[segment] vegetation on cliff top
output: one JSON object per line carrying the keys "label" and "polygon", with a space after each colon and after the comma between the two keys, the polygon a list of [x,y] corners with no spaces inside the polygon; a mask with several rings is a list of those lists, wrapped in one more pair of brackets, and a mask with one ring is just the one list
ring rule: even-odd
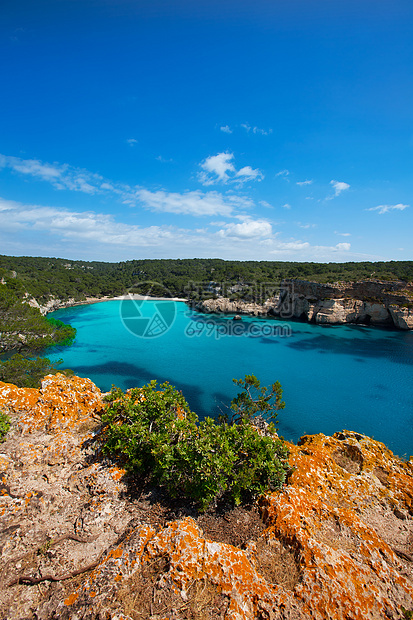
{"label": "vegetation on cliff top", "polygon": [[0,443],[3,441],[10,427],[10,419],[8,415],[2,412],[0,412]]}
{"label": "vegetation on cliff top", "polygon": [[172,497],[189,498],[203,511],[221,501],[229,501],[237,505],[261,494],[281,487],[286,477],[288,452],[286,446],[277,436],[274,423],[267,424],[262,417],[276,419],[277,411],[284,407],[281,387],[278,382],[272,385],[270,391],[260,386],[260,382],[252,374],[237,382],[244,390],[232,401],[231,408],[235,415],[234,420],[222,419],[218,422],[210,418],[200,421],[197,415],[191,411],[183,395],[167,382],[158,387],[155,380],[141,388],[135,388],[124,394],[119,388],[113,388],[107,398],[108,406],[103,416],[105,443],[103,449],[105,453],[122,457],[126,467],[132,474],[144,477],[156,484],[163,485]]}
{"label": "vegetation on cliff top", "polygon": [[27,358],[20,354],[16,354],[4,362],[0,361],[0,381],[13,384],[22,387],[37,388],[41,385],[41,380],[47,375],[59,372],[68,375],[73,374],[71,370],[66,369],[64,370],[57,368],[64,360],[59,360],[53,363],[47,358],[42,358],[38,357],[34,359]]}
{"label": "vegetation on cliff top", "polygon": [[46,301],[52,296],[64,300],[71,298],[78,300],[88,297],[113,296],[120,295],[134,285],[136,291],[144,294],[148,292],[152,282],[156,282],[167,288],[173,296],[188,297],[191,282],[204,283],[214,282],[227,284],[248,283],[277,285],[285,278],[295,278],[311,280],[319,282],[354,281],[368,279],[413,281],[413,261],[397,261],[330,263],[291,262],[281,261],[229,261],[218,259],[150,259],[134,260],[116,263],[76,261],[53,258],[0,256],[0,280],[3,275],[9,282],[11,272],[22,282],[26,290],[40,302]]}
{"label": "vegetation on cliff top", "polygon": [[[72,327],[52,318],[47,318],[42,315],[38,308],[32,307],[27,303],[27,292],[23,283],[19,278],[10,277],[6,280],[3,274],[3,279],[0,285],[0,353],[10,351],[23,351],[29,356],[35,351],[58,344],[63,345],[68,345],[72,343],[77,331]],[[15,384],[20,387],[38,387],[41,379],[47,374],[56,373],[57,369],[51,364],[50,360],[41,358],[31,359],[24,357],[20,354],[15,354],[9,359],[0,361],[0,380]]]}
{"label": "vegetation on cliff top", "polygon": [[32,307],[27,303],[26,291],[22,282],[16,278],[11,278],[0,284],[0,350],[19,350],[24,349],[30,351],[58,344],[71,344],[77,331],[70,326],[51,318],[47,319],[40,312],[38,308]]}

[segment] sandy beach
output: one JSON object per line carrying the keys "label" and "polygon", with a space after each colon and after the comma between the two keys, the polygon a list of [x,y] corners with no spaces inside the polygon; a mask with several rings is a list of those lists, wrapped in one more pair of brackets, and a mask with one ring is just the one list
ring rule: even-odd
{"label": "sandy beach", "polygon": [[[92,297],[88,297],[84,300],[69,303],[66,307],[70,307],[79,305],[83,305],[106,302],[107,301],[134,300],[162,301],[188,302],[188,300],[184,298],[172,297],[174,298],[160,297],[156,297],[134,294],[128,294],[115,297],[102,297],[96,298]],[[61,307],[65,307],[63,304]]]}

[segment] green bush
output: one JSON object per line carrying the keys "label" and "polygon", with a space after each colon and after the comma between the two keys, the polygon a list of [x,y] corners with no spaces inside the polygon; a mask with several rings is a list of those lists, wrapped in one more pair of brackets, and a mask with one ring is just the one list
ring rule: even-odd
{"label": "green bush", "polygon": [[281,400],[283,391],[281,385],[278,381],[271,385],[271,389],[261,386],[260,381],[253,375],[246,375],[244,380],[233,380],[234,383],[242,387],[243,391],[234,398],[231,403],[231,409],[234,413],[231,419],[238,421],[250,422],[257,416],[264,417],[276,423],[278,410],[285,408],[285,402]]}
{"label": "green bush", "polygon": [[[133,474],[145,477],[153,483],[163,485],[172,496],[193,499],[202,511],[221,500],[228,500],[237,505],[250,500],[261,494],[281,487],[285,480],[288,452],[283,442],[278,439],[273,424],[268,425],[266,434],[260,434],[252,423],[252,416],[239,415],[236,422],[225,420],[218,422],[210,418],[200,421],[195,413],[191,412],[182,394],[167,382],[158,387],[155,380],[142,388],[136,388],[125,394],[115,387],[107,397],[108,405],[103,416],[105,442],[104,453],[123,457],[126,468]],[[252,374],[245,379],[252,379]]]}
{"label": "green bush", "polygon": [[10,419],[7,415],[7,414],[0,412],[0,443],[4,440],[5,436],[9,430],[10,426]]}
{"label": "green bush", "polygon": [[25,387],[36,388],[40,386],[41,379],[48,374],[54,374],[59,371],[55,366],[61,364],[63,360],[59,360],[53,365],[48,358],[40,358],[32,359],[26,358],[20,354],[15,354],[9,360],[0,363],[0,381],[11,383],[20,387]]}

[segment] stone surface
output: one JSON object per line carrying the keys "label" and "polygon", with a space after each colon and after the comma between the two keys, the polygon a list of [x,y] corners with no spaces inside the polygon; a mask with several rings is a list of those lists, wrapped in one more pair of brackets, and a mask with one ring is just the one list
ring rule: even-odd
{"label": "stone surface", "polygon": [[260,304],[241,301],[231,301],[227,298],[207,299],[196,303],[195,308],[199,311],[209,313],[233,313],[257,316],[272,316],[282,319],[296,319],[323,324],[334,324],[357,323],[382,326],[393,326],[399,329],[413,329],[413,285],[400,282],[379,282],[371,281],[352,283],[320,284],[313,282],[297,280],[286,280],[281,284],[279,296],[267,300]]}
{"label": "stone surface", "polygon": [[395,326],[401,329],[413,329],[413,308],[409,308],[401,307],[394,305],[390,305],[389,310],[393,320]]}
{"label": "stone surface", "polygon": [[[236,620],[326,619],[330,620],[403,619],[402,608],[413,611],[413,464],[396,458],[383,444],[353,432],[344,431],[331,437],[320,435],[303,437],[297,446],[291,445],[289,482],[281,491],[261,498],[260,507],[264,521],[262,535],[238,547],[206,536],[194,516],[170,520],[160,505],[142,498],[120,467],[99,455],[99,413],[103,406],[102,395],[90,380],[58,375],[46,377],[40,390],[22,389],[0,382],[0,409],[9,411],[13,425],[6,442],[0,445],[0,537],[1,559],[0,617],[9,620],[58,620],[104,619],[111,620],[217,618]],[[38,583],[16,583],[17,577],[48,578]]]}

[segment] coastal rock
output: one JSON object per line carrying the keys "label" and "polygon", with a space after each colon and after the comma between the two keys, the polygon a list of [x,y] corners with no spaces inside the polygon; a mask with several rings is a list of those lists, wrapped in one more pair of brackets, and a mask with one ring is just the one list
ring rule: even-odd
{"label": "coastal rock", "polygon": [[320,301],[313,309],[311,319],[320,324],[333,324],[358,323],[376,325],[387,325],[392,323],[391,315],[383,304],[364,302],[360,300],[342,298],[344,299],[333,299]]}
{"label": "coastal rock", "polygon": [[194,306],[197,310],[208,313],[219,313],[240,315],[261,316],[266,316],[271,305],[270,303],[262,305],[249,302],[237,301],[233,301],[227,298],[220,298],[218,299],[209,299],[198,303]]}
{"label": "coastal rock", "polygon": [[49,300],[45,303],[41,304],[33,297],[27,298],[27,302],[31,307],[38,308],[43,316],[51,312],[52,312],[61,308],[73,306],[77,303],[74,298],[70,298],[64,301],[58,298],[51,296]]}
{"label": "coastal rock", "polygon": [[413,329],[413,308],[399,307],[400,306],[390,305],[389,308],[393,321],[396,326],[401,329]]}
{"label": "coastal rock", "polygon": [[233,301],[226,298],[210,299],[203,300],[194,304],[196,310],[207,313],[234,313],[255,316],[270,316],[284,320],[293,319],[321,324],[346,324],[351,323],[382,326],[393,326],[399,329],[413,329],[413,285],[400,282],[367,282],[324,284],[299,280],[286,280],[281,284],[279,295],[266,300],[261,304],[239,300]]}
{"label": "coastal rock", "polygon": [[402,610],[413,611],[413,463],[397,459],[384,445],[356,432],[342,431],[330,437],[319,435],[302,437],[298,445],[289,444],[291,472],[284,489],[261,498],[262,534],[239,547],[205,534],[196,515],[170,518],[159,503],[143,498],[122,468],[103,458],[99,451],[99,414],[104,405],[100,391],[89,379],[57,375],[45,377],[40,390],[0,383],[0,410],[10,412],[12,429],[0,449],[0,540],[1,558],[0,617],[15,620],[34,617],[38,620],[156,619],[223,618],[227,620],[370,620],[406,617]]}

